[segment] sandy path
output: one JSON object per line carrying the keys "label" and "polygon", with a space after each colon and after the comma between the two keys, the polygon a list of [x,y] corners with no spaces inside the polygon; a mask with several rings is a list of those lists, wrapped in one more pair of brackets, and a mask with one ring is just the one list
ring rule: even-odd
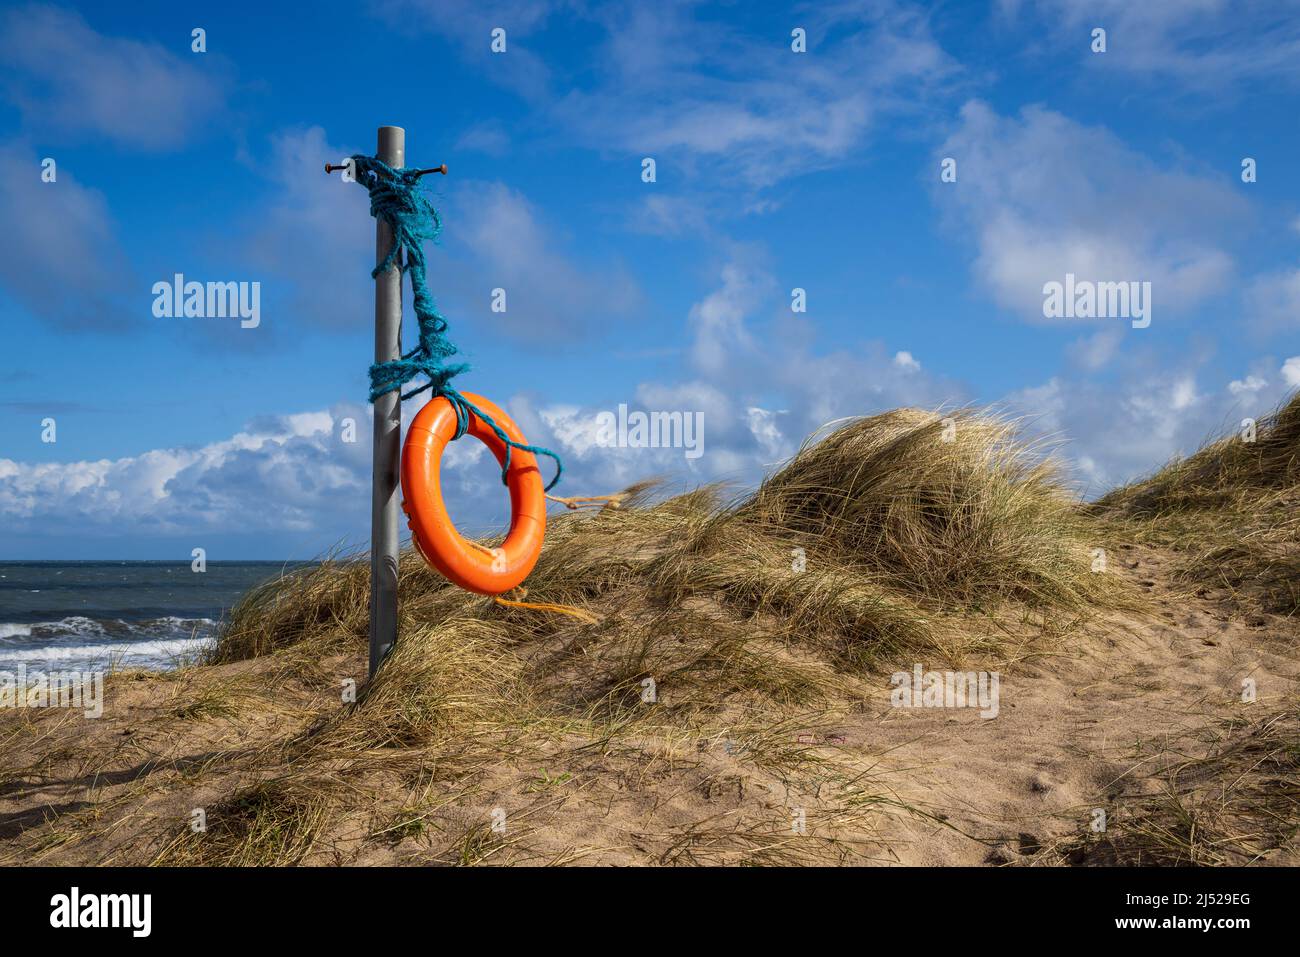
{"label": "sandy path", "polygon": [[[1122,814],[1124,801],[1161,790],[1159,772],[1180,759],[1200,756],[1224,720],[1276,710],[1295,696],[1300,669],[1296,656],[1296,622],[1274,616],[1233,617],[1213,593],[1185,596],[1168,584],[1168,558],[1152,550],[1127,548],[1121,572],[1152,594],[1157,621],[1122,615],[1090,624],[1065,653],[1003,667],[1000,715],[987,721],[970,711],[891,708],[883,691],[869,720],[848,734],[892,749],[881,761],[900,800],[945,816],[958,831],[923,819],[897,818],[881,833],[904,864],[968,864],[1016,862],[1034,856],[1042,846],[1090,827],[1094,807]],[[1255,681],[1257,702],[1242,703],[1242,681],[1249,677]]]}

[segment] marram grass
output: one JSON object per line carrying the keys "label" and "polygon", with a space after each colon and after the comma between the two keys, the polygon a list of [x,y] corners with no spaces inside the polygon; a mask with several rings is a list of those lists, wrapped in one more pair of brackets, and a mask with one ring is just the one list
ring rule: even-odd
{"label": "marram grass", "polygon": [[[557,858],[530,858],[533,819],[516,817],[504,838],[483,824],[501,795],[521,793],[511,772],[536,779],[525,791],[540,835],[545,814],[596,782],[623,781],[634,795],[668,769],[689,773],[720,747],[773,788],[813,788],[829,801],[808,823],[834,822],[835,842],[791,841],[781,822],[729,816],[698,822],[659,851],[663,863],[783,863],[872,860],[879,813],[913,813],[831,750],[801,743],[808,728],[832,728],[899,664],[1018,660],[1031,642],[1047,653],[1066,649],[1076,624],[1115,608],[1142,615],[1146,606],[1117,576],[1094,573],[1095,550],[1120,540],[1164,540],[1186,564],[1181,574],[1282,608],[1295,608],[1297,400],[1260,424],[1258,447],[1241,450],[1230,437],[1092,505],[1081,504],[1065,485],[1047,449],[1020,441],[1013,421],[967,410],[939,414],[902,410],[856,420],[816,436],[751,494],[730,502],[716,486],[662,499],[651,482],[632,488],[617,509],[553,516],[539,563],[527,583],[529,600],[580,606],[595,623],[495,603],[451,586],[408,550],[400,566],[400,641],[373,681],[363,682],[367,642],[368,561],[339,555],[267,583],[244,597],[224,625],[210,664],[175,673],[181,685],[141,727],[147,734],[199,734],[198,756],[173,766],[174,778],[143,777],[114,798],[59,817],[20,851],[25,855],[93,853],[100,863],[279,864],[356,862],[379,849],[418,844],[423,863],[561,862],[628,852],[585,836]],[[48,756],[13,766],[11,783],[40,776]],[[30,722],[15,726],[8,754],[46,730]],[[209,830],[193,833],[186,817],[197,802],[208,809]],[[1294,794],[1288,805],[1259,803],[1259,813],[1294,821]],[[360,685],[354,700],[340,700],[339,681],[351,674]],[[175,804],[158,817],[145,801]],[[1150,827],[1173,834],[1157,814]]]}

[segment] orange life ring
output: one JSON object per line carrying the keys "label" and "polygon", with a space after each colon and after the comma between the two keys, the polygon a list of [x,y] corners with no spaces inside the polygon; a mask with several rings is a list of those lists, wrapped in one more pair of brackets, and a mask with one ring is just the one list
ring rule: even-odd
{"label": "orange life ring", "polygon": [[[433,567],[459,587],[484,595],[498,595],[517,587],[531,572],[540,554],[545,530],[546,502],[542,478],[534,455],[516,448],[511,450],[511,462],[506,481],[511,499],[511,522],[509,534],[499,548],[489,550],[464,538],[455,528],[442,497],[440,483],[441,458],[447,444],[454,437],[457,426],[456,410],[448,399],[439,395],[426,403],[413,420],[404,443],[401,465],[403,507],[418,550]],[[515,442],[526,443],[520,429],[503,411],[482,396],[464,392],[463,397],[486,413]],[[488,446],[500,464],[504,464],[506,445],[485,422],[471,412],[467,432]]]}

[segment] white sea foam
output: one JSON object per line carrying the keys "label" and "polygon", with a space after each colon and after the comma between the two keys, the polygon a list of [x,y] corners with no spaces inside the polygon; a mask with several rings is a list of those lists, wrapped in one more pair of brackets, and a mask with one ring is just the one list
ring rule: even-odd
{"label": "white sea foam", "polygon": [[136,668],[159,669],[173,668],[186,661],[193,661],[211,647],[211,638],[192,639],[160,639],[137,641],[53,645],[41,647],[0,648],[0,670],[25,662],[30,672],[38,673],[49,669]]}
{"label": "white sea foam", "polygon": [[170,669],[199,656],[212,645],[215,623],[212,619],[171,616],[135,621],[116,619],[97,620],[74,614],[56,621],[0,624],[0,668],[24,662],[34,673],[56,667],[84,666]]}

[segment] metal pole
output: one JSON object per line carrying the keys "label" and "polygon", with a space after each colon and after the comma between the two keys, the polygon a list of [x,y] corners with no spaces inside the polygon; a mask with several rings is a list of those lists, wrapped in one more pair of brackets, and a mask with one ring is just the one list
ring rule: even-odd
{"label": "metal pole", "polygon": [[[380,663],[397,640],[397,599],[399,544],[399,478],[401,435],[400,389],[379,396],[373,404],[373,446],[370,625],[369,634],[369,675],[373,677]],[[375,278],[375,362],[386,362],[398,359],[401,353],[400,337],[402,314],[401,272],[393,268]],[[385,126],[378,129],[377,158],[394,168],[404,167],[405,131],[401,127]],[[381,219],[376,219],[376,263],[386,258],[393,241],[392,229]]]}

